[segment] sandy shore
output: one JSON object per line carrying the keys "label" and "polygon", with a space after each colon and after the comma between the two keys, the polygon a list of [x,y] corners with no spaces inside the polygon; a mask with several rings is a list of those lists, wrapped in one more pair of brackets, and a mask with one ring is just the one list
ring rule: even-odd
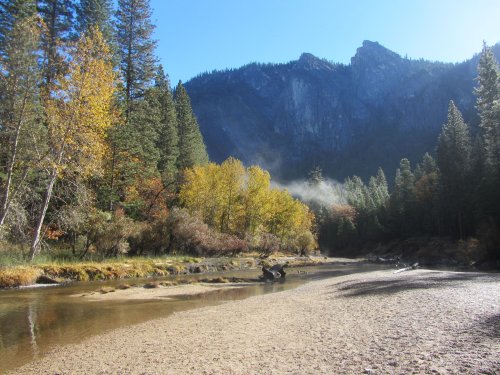
{"label": "sandy shore", "polygon": [[167,287],[159,286],[156,288],[147,289],[142,287],[133,287],[123,290],[117,289],[110,292],[103,293],[96,291],[91,293],[77,294],[70,296],[72,298],[83,298],[90,301],[130,300],[149,300],[160,299],[167,300],[182,296],[189,296],[198,295],[223,289],[242,287],[249,284],[226,283],[221,285],[215,284],[194,284],[171,286]]}
{"label": "sandy shore", "polygon": [[398,374],[420,373],[461,374],[500,373],[500,274],[481,274],[421,271],[394,274],[389,271],[379,271],[312,282],[296,289],[189,311],[93,337],[81,343],[57,348],[41,359],[14,371],[20,374],[276,374]]}

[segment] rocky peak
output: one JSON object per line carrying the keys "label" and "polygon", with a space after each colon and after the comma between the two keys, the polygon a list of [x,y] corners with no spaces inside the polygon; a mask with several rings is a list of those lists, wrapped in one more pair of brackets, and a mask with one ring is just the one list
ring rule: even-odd
{"label": "rocky peak", "polygon": [[351,66],[356,67],[367,65],[373,66],[382,65],[391,65],[400,61],[401,59],[400,55],[384,47],[377,42],[374,42],[365,40],[362,45],[362,46],[358,48],[355,55],[351,60]]}
{"label": "rocky peak", "polygon": [[331,70],[333,66],[325,60],[319,58],[309,53],[302,53],[299,59],[296,63],[295,68],[298,69],[313,70],[324,69]]}

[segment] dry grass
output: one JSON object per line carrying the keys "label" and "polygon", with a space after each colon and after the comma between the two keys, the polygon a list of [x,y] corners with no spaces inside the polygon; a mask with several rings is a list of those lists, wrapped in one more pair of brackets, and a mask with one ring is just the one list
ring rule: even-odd
{"label": "dry grass", "polygon": [[0,288],[16,287],[34,284],[39,276],[43,273],[41,270],[35,267],[26,266],[24,267],[19,267],[3,269],[0,269]]}
{"label": "dry grass", "polygon": [[13,266],[0,269],[0,288],[8,288],[34,284],[39,276],[43,275],[59,281],[81,281],[104,280],[147,277],[154,276],[164,276],[181,273],[186,270],[186,263],[190,263],[191,259],[186,262],[181,262],[185,259],[134,259],[122,261],[108,262],[99,263],[95,262],[72,263],[66,264],[40,264],[29,266]]}

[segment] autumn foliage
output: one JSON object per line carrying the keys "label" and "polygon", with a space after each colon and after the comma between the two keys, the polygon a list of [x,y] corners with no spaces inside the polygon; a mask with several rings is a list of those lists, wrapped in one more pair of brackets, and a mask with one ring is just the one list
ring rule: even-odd
{"label": "autumn foliage", "polygon": [[[288,191],[272,188],[269,173],[257,166],[245,168],[241,162],[233,158],[229,158],[220,165],[212,163],[187,169],[184,174],[184,182],[181,187],[179,195],[180,201],[187,209],[191,215],[197,216],[212,229],[241,238],[250,238],[252,243],[260,243],[254,238],[259,238],[264,235],[271,235],[278,239],[279,244],[283,249],[294,250],[300,250],[314,246],[314,238],[311,233],[314,216],[306,205],[293,198]],[[311,239],[306,243],[305,238]]]}

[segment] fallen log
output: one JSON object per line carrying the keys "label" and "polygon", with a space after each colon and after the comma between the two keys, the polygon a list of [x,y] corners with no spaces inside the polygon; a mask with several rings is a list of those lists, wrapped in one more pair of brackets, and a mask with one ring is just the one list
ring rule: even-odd
{"label": "fallen log", "polygon": [[403,272],[417,269],[419,265],[418,263],[415,263],[411,266],[399,269],[393,272],[394,274]]}
{"label": "fallen log", "polygon": [[263,273],[261,277],[264,281],[271,281],[273,282],[281,278],[281,274],[277,271],[269,269],[265,267],[263,267],[262,270]]}

